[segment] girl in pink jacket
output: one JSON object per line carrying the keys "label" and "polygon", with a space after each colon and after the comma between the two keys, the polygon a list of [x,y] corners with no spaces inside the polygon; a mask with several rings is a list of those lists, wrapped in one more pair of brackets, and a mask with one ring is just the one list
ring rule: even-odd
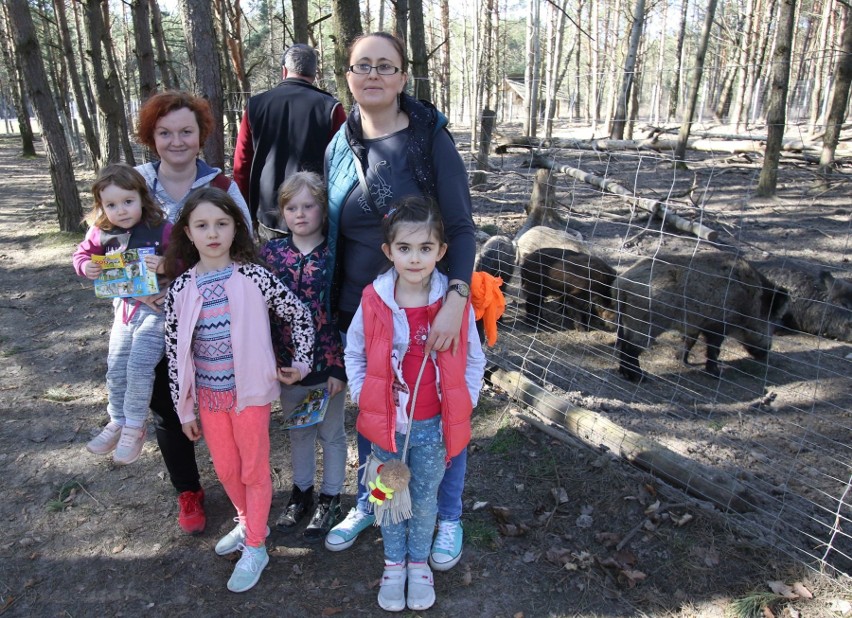
{"label": "girl in pink jacket", "polygon": [[[173,275],[191,267],[173,281],[165,300],[167,354],[172,397],[186,437],[196,442],[204,434],[217,475],[237,512],[236,527],[216,544],[215,550],[220,556],[239,550],[243,552],[228,583],[228,590],[242,592],[254,587],[269,560],[265,545],[272,492],[269,459],[269,426],[271,402],[280,396],[280,382],[293,385],[308,374],[314,346],[313,321],[306,307],[271,272],[256,264],[256,252],[247,224],[233,199],[224,191],[210,187],[197,190],[190,195],[174,228],[166,258],[166,272]],[[295,352],[291,367],[277,368],[271,342],[269,310],[291,324]],[[193,408],[199,408],[200,426]]]}

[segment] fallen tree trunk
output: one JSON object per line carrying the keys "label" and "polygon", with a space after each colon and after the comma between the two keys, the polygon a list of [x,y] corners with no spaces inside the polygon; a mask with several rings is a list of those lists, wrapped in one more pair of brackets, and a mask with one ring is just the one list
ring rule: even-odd
{"label": "fallen tree trunk", "polygon": [[656,200],[638,197],[614,181],[606,179],[570,166],[560,166],[548,157],[534,154],[531,166],[554,170],[586,183],[597,187],[606,192],[623,198],[632,205],[647,211],[661,218],[676,229],[693,234],[702,239],[712,241],[717,239],[718,233],[699,222],[689,220],[669,210],[667,205]]}
{"label": "fallen tree trunk", "polygon": [[754,502],[744,487],[733,479],[720,479],[715,471],[669,449],[650,439],[621,427],[595,412],[572,405],[531,381],[518,372],[499,368],[490,375],[491,382],[504,390],[519,403],[533,408],[542,416],[550,420],[591,448],[597,449],[603,446],[632,464],[649,471],[689,493],[711,502],[721,509],[741,512],[752,510]]}

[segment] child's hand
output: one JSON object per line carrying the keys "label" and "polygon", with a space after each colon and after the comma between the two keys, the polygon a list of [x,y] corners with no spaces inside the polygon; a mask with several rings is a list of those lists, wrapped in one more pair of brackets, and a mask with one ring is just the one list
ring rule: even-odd
{"label": "child's hand", "polygon": [[293,367],[279,367],[277,373],[277,379],[282,383],[289,385],[295,384],[301,380],[301,375],[298,369]]}
{"label": "child's hand", "polygon": [[136,297],[135,300],[144,303],[157,313],[162,313],[162,306],[168,289],[161,289],[158,293],[146,296]]}
{"label": "child's hand", "polygon": [[346,388],[346,383],[339,379],[333,377],[329,377],[327,384],[327,390],[330,398],[332,398],[341,392]]}
{"label": "child's hand", "polygon": [[99,264],[97,264],[90,260],[89,260],[84,263],[84,272],[87,278],[94,280],[98,278],[102,272],[102,266]]}
{"label": "child's hand", "polygon": [[148,268],[159,274],[164,274],[164,259],[162,256],[154,255],[145,255],[144,260]]}
{"label": "child's hand", "polygon": [[186,423],[182,423],[182,430],[185,435],[189,439],[194,442],[198,441],[201,438],[202,432],[197,420],[194,420]]}

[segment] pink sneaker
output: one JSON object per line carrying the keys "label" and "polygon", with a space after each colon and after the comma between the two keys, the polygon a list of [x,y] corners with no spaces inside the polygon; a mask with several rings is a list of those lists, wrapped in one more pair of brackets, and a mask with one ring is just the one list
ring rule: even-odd
{"label": "pink sneaker", "polygon": [[113,458],[115,463],[121,465],[125,465],[133,463],[139,458],[146,436],[146,425],[139,428],[124,426],[121,431],[120,436]]}
{"label": "pink sneaker", "polygon": [[121,436],[122,426],[111,420],[95,438],[94,438],[86,445],[86,449],[93,454],[104,455],[113,451],[116,447]]}

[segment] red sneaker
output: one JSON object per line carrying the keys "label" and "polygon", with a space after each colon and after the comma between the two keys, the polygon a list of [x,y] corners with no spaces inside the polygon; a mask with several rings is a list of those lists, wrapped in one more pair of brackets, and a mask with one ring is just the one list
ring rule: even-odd
{"label": "red sneaker", "polygon": [[206,518],[203,507],[204,497],[204,492],[202,488],[197,491],[185,491],[179,494],[178,498],[179,508],[178,522],[180,527],[186,534],[195,535],[203,532],[206,525]]}

